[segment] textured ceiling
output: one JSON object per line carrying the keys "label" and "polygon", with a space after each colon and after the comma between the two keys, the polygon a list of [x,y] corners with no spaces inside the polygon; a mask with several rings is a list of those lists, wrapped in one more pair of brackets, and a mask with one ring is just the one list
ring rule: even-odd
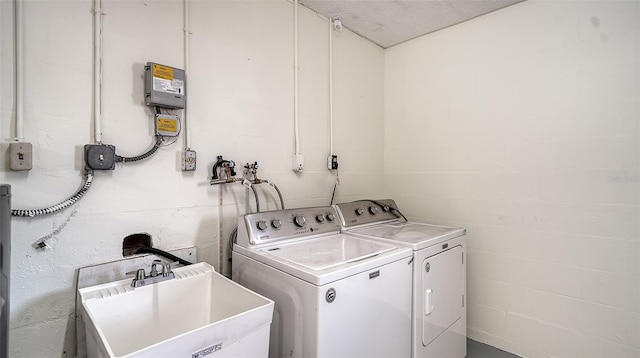
{"label": "textured ceiling", "polygon": [[301,4],[328,18],[340,18],[343,26],[385,48],[398,44],[434,31],[447,27],[525,0],[299,0]]}

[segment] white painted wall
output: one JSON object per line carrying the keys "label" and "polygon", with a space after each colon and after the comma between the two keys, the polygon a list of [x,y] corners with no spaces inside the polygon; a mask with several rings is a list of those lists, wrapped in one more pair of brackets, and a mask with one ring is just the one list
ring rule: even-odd
{"label": "white painted wall", "polygon": [[387,196],[395,197],[408,216],[416,220],[467,227],[468,231],[468,336],[526,357],[640,357],[640,186],[639,182],[640,148],[640,3],[636,1],[528,1],[386,50],[385,58],[385,172]]}
{"label": "white painted wall", "polygon": [[[325,169],[328,150],[328,22],[305,8],[300,7],[300,135],[306,170],[301,176],[290,171],[293,151],[293,5],[285,1],[192,1],[191,75],[187,81],[192,148],[198,152],[198,171],[191,173],[181,173],[178,159],[183,146],[182,137],[145,162],[118,165],[114,172],[98,172],[91,191],[73,208],[42,218],[13,220],[11,323],[10,356],[15,357],[73,357],[75,353],[74,290],[75,271],[80,267],[121,258],[122,239],[133,232],[149,232],[156,247],[163,249],[197,246],[199,260],[219,266],[219,242],[226,253],[226,241],[238,215],[246,211],[245,190],[240,187],[209,187],[211,165],[220,154],[240,165],[258,160],[260,177],[277,183],[289,207],[329,204],[335,177]],[[0,161],[0,182],[12,184],[14,208],[37,208],[59,203],[81,187],[83,162],[82,145],[94,142],[91,119],[92,58],[92,24],[91,1],[25,1],[25,136],[34,146],[34,169],[29,172],[11,172],[5,160]],[[147,60],[182,68],[182,1],[126,1],[104,0],[104,78],[103,143],[115,145],[120,155],[136,155],[152,145],[152,113],[143,103],[143,66]],[[342,199],[377,196],[383,189],[383,106],[384,50],[346,30],[334,38],[335,74],[335,152],[340,156],[341,182],[336,194]],[[5,153],[14,134],[12,119],[11,1],[0,1],[1,50],[0,119],[0,152]],[[67,226],[50,240],[46,250],[33,249],[32,244],[69,220]],[[263,208],[276,209],[277,196],[266,187],[262,196]]]}

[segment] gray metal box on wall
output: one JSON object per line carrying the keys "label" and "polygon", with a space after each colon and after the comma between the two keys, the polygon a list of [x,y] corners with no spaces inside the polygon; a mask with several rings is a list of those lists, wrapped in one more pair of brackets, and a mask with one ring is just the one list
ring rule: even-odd
{"label": "gray metal box on wall", "polygon": [[10,185],[2,184],[0,187],[0,358],[4,358],[8,357],[8,342],[10,314],[10,272],[11,264],[10,260],[11,254],[11,189]]}
{"label": "gray metal box on wall", "polygon": [[145,69],[145,101],[146,105],[166,108],[177,109],[185,108],[186,98],[186,89],[185,74],[184,70],[179,69],[151,62],[147,62]]}

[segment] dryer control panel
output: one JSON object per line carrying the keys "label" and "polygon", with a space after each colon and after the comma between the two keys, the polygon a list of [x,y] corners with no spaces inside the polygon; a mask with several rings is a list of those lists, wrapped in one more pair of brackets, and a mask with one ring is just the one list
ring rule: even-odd
{"label": "dryer control panel", "polygon": [[340,226],[337,213],[333,207],[316,207],[291,209],[254,213],[248,214],[239,218],[237,244],[246,247],[254,247],[258,245],[268,244],[285,240],[290,240],[301,239],[322,234],[340,233]]}
{"label": "dryer control panel", "polygon": [[400,217],[396,203],[391,199],[385,199],[381,200],[362,200],[338,204],[335,205],[340,218],[341,224],[344,228],[349,228],[368,224],[381,223],[396,220]]}

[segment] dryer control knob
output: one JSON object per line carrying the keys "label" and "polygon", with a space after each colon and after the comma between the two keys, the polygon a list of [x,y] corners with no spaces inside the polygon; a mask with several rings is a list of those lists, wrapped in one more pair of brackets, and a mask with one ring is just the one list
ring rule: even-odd
{"label": "dryer control knob", "polygon": [[363,210],[362,208],[357,208],[355,211],[356,215],[360,216],[361,215],[362,215],[364,211]]}
{"label": "dryer control knob", "polygon": [[294,218],[294,223],[299,227],[304,227],[306,223],[306,218],[302,215],[296,215]]}
{"label": "dryer control knob", "polygon": [[281,220],[277,219],[273,219],[271,223],[272,227],[276,229],[280,228],[282,224]]}
{"label": "dryer control knob", "polygon": [[261,220],[257,222],[257,228],[262,231],[266,230],[268,226],[267,227],[267,222],[265,220]]}
{"label": "dryer control knob", "polygon": [[377,215],[379,210],[377,206],[370,206],[368,209],[369,213],[373,215]]}
{"label": "dryer control knob", "polygon": [[324,221],[325,220],[323,215],[322,214],[318,214],[316,217],[316,221],[320,223],[323,223]]}
{"label": "dryer control knob", "polygon": [[332,213],[330,213],[326,215],[326,217],[329,222],[333,222],[335,219],[335,215]]}

